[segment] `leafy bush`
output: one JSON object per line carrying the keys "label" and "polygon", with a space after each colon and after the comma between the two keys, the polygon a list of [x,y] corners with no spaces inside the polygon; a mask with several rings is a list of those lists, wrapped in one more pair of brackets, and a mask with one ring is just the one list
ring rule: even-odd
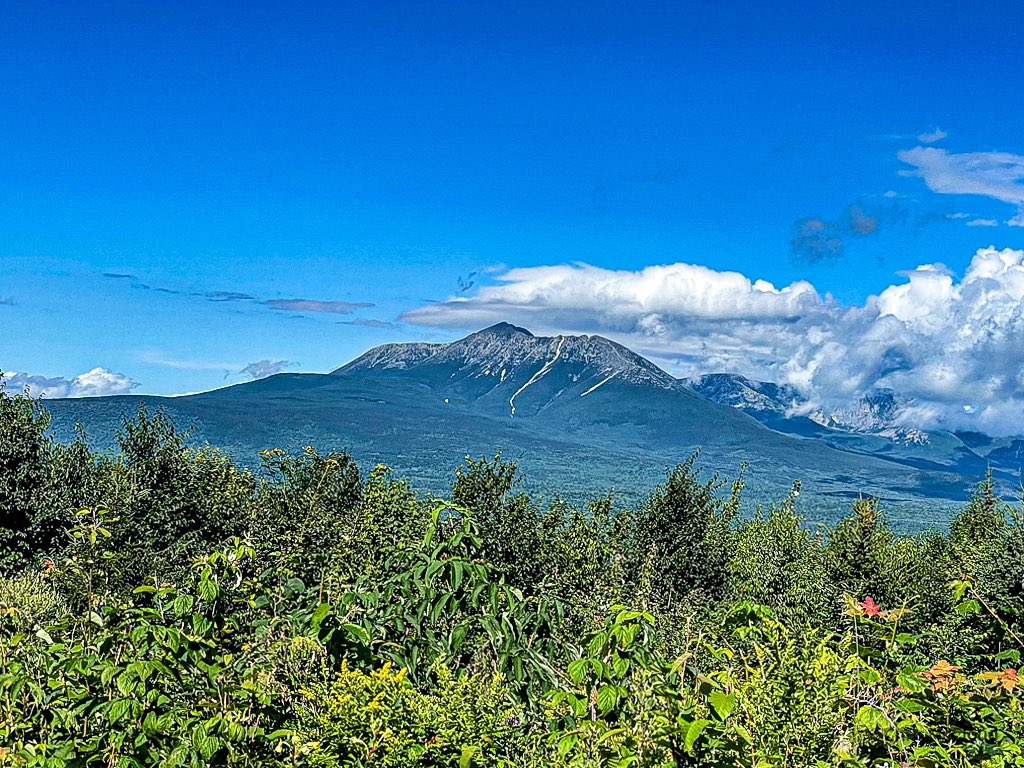
{"label": "leafy bush", "polygon": [[427,693],[420,692],[409,683],[404,669],[396,669],[389,663],[369,674],[351,669],[344,661],[329,683],[307,693],[300,718],[304,737],[317,745],[310,751],[312,764],[350,768],[369,766],[469,766],[490,765],[499,759],[512,759],[526,748],[520,716],[512,706],[499,676],[456,676],[444,666],[434,668],[434,681]]}
{"label": "leafy bush", "polygon": [[1024,646],[1024,530],[1021,513],[997,499],[987,479],[948,531],[906,538],[890,528],[878,502],[862,498],[833,530],[807,530],[796,509],[797,489],[766,513],[739,520],[741,480],[725,496],[719,480],[701,480],[694,457],[675,469],[640,509],[619,509],[610,495],[577,510],[556,498],[545,504],[516,488],[517,468],[499,457],[468,461],[456,471],[452,503],[423,498],[383,465],[363,476],[345,452],[265,452],[263,473],[254,476],[212,449],[191,449],[164,416],[140,413],[123,424],[121,456],[96,456],[82,439],[62,447],[46,438],[46,415],[31,398],[0,393],[0,541],[0,766],[420,766],[497,767],[844,766],[871,768],[1024,765],[1024,708],[1017,672]]}

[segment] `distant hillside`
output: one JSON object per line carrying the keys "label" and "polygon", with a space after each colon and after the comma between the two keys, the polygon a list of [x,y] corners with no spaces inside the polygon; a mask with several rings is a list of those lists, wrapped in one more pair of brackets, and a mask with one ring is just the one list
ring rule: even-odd
{"label": "distant hillside", "polygon": [[879,435],[832,428],[805,418],[788,418],[787,407],[796,394],[787,388],[723,376],[687,382],[674,378],[648,360],[601,336],[540,337],[504,322],[448,344],[391,344],[378,347],[329,374],[283,374],[188,397],[164,398],[130,396],[50,401],[56,435],[67,440],[79,420],[95,445],[111,445],[122,413],[134,411],[140,401],[163,408],[198,441],[214,444],[253,464],[263,448],[346,448],[366,464],[385,462],[427,487],[444,492],[450,471],[465,456],[501,451],[520,460],[533,487],[572,488],[582,497],[615,489],[621,496],[636,496],[697,448],[703,449],[701,465],[731,476],[746,462],[751,499],[765,503],[783,497],[793,479],[801,479],[815,497],[835,500],[819,509],[821,520],[835,516],[858,491],[886,499],[896,523],[908,529],[943,522],[954,502],[964,499],[984,472],[987,460],[954,435],[910,446]]}

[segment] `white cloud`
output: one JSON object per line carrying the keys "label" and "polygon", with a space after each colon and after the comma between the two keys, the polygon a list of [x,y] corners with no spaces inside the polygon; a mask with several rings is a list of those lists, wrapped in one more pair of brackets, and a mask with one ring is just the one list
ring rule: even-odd
{"label": "white cloud", "polygon": [[967,226],[976,227],[994,227],[998,226],[998,222],[994,219],[982,218],[976,218],[966,222]]}
{"label": "white cloud", "polygon": [[[912,149],[900,151],[897,156],[903,162],[913,166],[913,170],[902,170],[900,175],[921,177],[933,192],[944,194],[967,194],[984,196],[1018,206],[1016,214],[1006,222],[1009,226],[1024,227],[1024,156],[1005,152],[982,152],[951,154],[946,150],[933,147],[917,147]],[[969,225],[978,226],[992,226],[991,219],[976,219]]]}
{"label": "white cloud", "polygon": [[[545,324],[563,314],[570,316],[577,311],[596,309],[607,326],[623,330],[637,330],[641,325],[650,326],[661,313],[674,317],[690,316],[711,319],[791,318],[801,316],[810,308],[821,304],[821,299],[809,283],[800,281],[780,289],[763,280],[752,281],[738,272],[720,272],[698,265],[680,263],[648,267],[640,271],[613,271],[578,263],[578,264],[511,269],[497,278],[501,285],[482,287],[472,299],[455,297],[444,304],[441,311],[448,317],[459,316],[461,325],[474,325],[494,317],[493,307],[516,313],[523,318],[533,317]],[[430,324],[438,309],[428,306],[403,315],[403,319],[416,323]]]}
{"label": "white cloud", "polygon": [[498,285],[481,288],[475,295],[424,306],[405,314],[404,321],[437,327],[473,329],[504,320],[525,326],[538,333],[601,333],[648,355],[680,377],[725,370],[797,387],[818,408],[844,407],[871,390],[886,386],[915,401],[906,416],[917,426],[977,429],[995,434],[1024,434],[1024,278],[1024,250],[979,249],[961,280],[941,264],[926,264],[903,274],[904,281],[889,287],[860,306],[842,306],[803,280],[781,288],[734,272],[720,272],[688,263],[656,266],[637,271],[612,271],[582,264],[513,269],[497,277]]}
{"label": "white cloud", "polygon": [[913,166],[913,170],[902,170],[900,175],[921,177],[933,192],[944,194],[959,194],[980,195],[1018,206],[1017,214],[1006,223],[1012,226],[1024,226],[1024,156],[1005,152],[982,152],[951,154],[947,150],[931,147],[917,147],[912,149],[900,151],[897,157],[904,163]]}
{"label": "white cloud", "polygon": [[934,128],[933,130],[919,134],[917,137],[918,141],[923,143],[930,144],[940,141],[948,136],[948,133],[940,128]]}
{"label": "white cloud", "polygon": [[279,360],[273,361],[268,359],[264,359],[256,362],[249,363],[238,372],[239,375],[243,375],[252,380],[262,379],[282,372],[289,367],[298,365],[298,363],[286,360]]}
{"label": "white cloud", "polygon": [[47,398],[70,398],[114,395],[130,393],[138,384],[126,375],[98,367],[69,379],[64,377],[47,377],[14,371],[4,371],[0,376],[8,392],[19,392],[27,388],[31,395]]}
{"label": "white cloud", "polygon": [[375,304],[364,302],[328,301],[305,299],[275,299],[262,302],[267,306],[279,311],[325,313],[336,314],[351,314],[360,308],[372,308]]}

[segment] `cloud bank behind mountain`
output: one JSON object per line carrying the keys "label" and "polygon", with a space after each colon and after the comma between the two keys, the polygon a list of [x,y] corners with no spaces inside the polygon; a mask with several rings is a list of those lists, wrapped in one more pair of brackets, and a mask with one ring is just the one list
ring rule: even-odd
{"label": "cloud bank behind mountain", "polygon": [[802,280],[782,287],[735,272],[718,271],[694,264],[676,263],[635,270],[607,270],[582,263],[510,269],[471,296],[456,296],[409,311],[400,319],[410,323],[452,329],[472,329],[505,319],[539,333],[599,333],[619,340],[682,377],[724,371],[794,386],[808,400],[807,409],[843,407],[872,390],[890,388],[913,401],[903,416],[909,425],[930,428],[975,429],[994,434],[1024,434],[1024,249],[980,248],[961,278],[939,263],[925,264],[901,274],[903,280],[868,298],[862,305],[844,305]]}
{"label": "cloud bank behind mountain", "polygon": [[15,371],[3,371],[0,375],[0,381],[9,394],[27,390],[33,397],[42,397],[47,399],[60,398],[95,397],[130,393],[138,384],[126,375],[98,367],[70,378],[60,377],[50,377]]}

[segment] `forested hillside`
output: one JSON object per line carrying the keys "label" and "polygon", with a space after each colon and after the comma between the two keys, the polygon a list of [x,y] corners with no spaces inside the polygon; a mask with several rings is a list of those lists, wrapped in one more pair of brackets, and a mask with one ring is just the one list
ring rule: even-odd
{"label": "forested hillside", "polygon": [[894,534],[879,503],[864,497],[831,529],[803,525],[799,486],[753,516],[739,514],[744,479],[703,475],[699,455],[672,470],[641,504],[620,504],[612,494],[582,505],[555,500],[541,504],[520,488],[517,467],[498,456],[468,459],[453,471],[445,499],[425,497],[382,464],[364,474],[346,453],[264,451],[259,472],[240,468],[215,450],[190,448],[163,413],[141,411],[121,424],[118,453],[96,454],[81,440],[60,445],[48,436],[48,417],[37,401],[0,392],[0,766],[633,766],[1024,766],[1024,708],[1016,671],[1024,645],[1024,527],[1019,509],[1000,500],[986,478],[946,531],[909,536]]}
{"label": "forested hillside", "polygon": [[700,447],[705,452],[702,464],[729,477],[746,464],[746,497],[767,505],[786,494],[791,478],[799,477],[810,494],[804,510],[816,520],[834,525],[861,491],[885,499],[895,528],[910,533],[945,524],[969,496],[973,484],[990,469],[998,488],[1014,491],[1022,462],[1013,442],[977,436],[970,447],[954,433],[906,431],[885,419],[871,428],[829,427],[789,412],[786,390],[760,383],[767,410],[742,406],[753,391],[743,384],[738,402],[730,386],[693,387],[624,347],[600,336],[536,336],[524,329],[502,322],[446,344],[404,343],[378,346],[329,374],[284,373],[188,396],[158,398],[138,396],[88,397],[47,401],[55,436],[73,440],[77,423],[85,426],[92,446],[115,449],[120,420],[144,403],[151,409],[164,409],[191,437],[191,445],[216,445],[241,466],[257,469],[259,451],[276,447],[295,452],[309,444],[350,449],[365,472],[378,463],[388,464],[422,491],[444,496],[450,471],[466,455],[492,454],[498,447],[528,472],[523,486],[538,494],[554,488],[565,500],[585,505],[590,497],[614,487],[621,502],[638,504],[667,471]]}

